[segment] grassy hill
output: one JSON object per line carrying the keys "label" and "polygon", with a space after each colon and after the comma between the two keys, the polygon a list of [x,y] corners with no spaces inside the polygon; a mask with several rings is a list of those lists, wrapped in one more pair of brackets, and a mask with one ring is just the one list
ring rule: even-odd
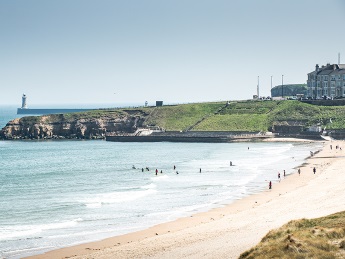
{"label": "grassy hill", "polygon": [[304,219],[291,221],[285,225],[278,229],[270,231],[262,240],[258,245],[247,251],[241,254],[240,259],[250,259],[254,258],[258,259],[265,258],[334,258],[345,258],[345,212],[341,212],[324,217],[315,219]]}
{"label": "grassy hill", "polygon": [[[156,125],[164,128],[167,130],[175,130],[182,131],[186,130],[199,131],[265,131],[270,130],[275,123],[294,121],[300,122],[307,127],[318,124],[329,129],[345,129],[345,106],[318,106],[290,100],[292,101],[248,101],[230,102],[228,105],[224,102],[189,104],[151,108],[150,113],[146,120],[146,125]],[[141,108],[144,110],[150,108]]]}
{"label": "grassy hill", "polygon": [[[153,125],[162,127],[170,131],[183,131],[188,129],[199,121],[207,117],[212,116],[220,109],[226,104],[224,103],[213,102],[211,103],[202,103],[188,104],[169,106],[157,107],[152,110],[149,115],[145,120],[146,125]],[[149,108],[143,108],[144,110]]]}
{"label": "grassy hill", "polygon": [[312,105],[293,100],[287,101],[254,101],[223,102],[215,102],[186,104],[157,107],[146,107],[127,109],[109,109],[99,110],[77,113],[27,117],[22,118],[22,123],[29,122],[48,122],[52,123],[61,121],[68,122],[79,119],[88,120],[100,118],[110,118],[108,119],[124,118],[129,115],[142,117],[144,121],[143,125],[149,125],[158,126],[164,128],[168,131],[242,131],[250,131],[254,132],[271,130],[272,126],[280,123],[297,122],[307,127],[317,124],[328,129],[345,129],[345,106],[320,106]]}

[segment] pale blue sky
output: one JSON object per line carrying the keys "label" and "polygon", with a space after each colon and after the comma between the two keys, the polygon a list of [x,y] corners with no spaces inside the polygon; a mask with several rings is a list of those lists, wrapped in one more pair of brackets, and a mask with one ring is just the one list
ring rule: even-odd
{"label": "pale blue sky", "polygon": [[206,0],[133,0],[113,1],[101,0],[96,1],[84,0],[0,0],[0,104],[20,104],[22,92],[28,94],[28,104],[64,104],[111,103],[115,106],[120,103],[144,103],[145,99],[152,104],[156,100],[172,103],[243,99],[250,99],[256,92],[257,76],[260,76],[261,95],[269,95],[271,74],[273,78],[273,85],[281,84],[281,75],[284,74],[284,83],[305,83],[309,72],[314,69],[315,64],[337,63],[339,51],[345,64],[345,0],[291,0],[287,1],[271,0],[244,0],[238,1]]}

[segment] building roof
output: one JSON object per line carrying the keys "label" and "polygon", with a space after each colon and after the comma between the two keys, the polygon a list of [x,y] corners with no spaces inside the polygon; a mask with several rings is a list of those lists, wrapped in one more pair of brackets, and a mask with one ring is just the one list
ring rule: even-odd
{"label": "building roof", "polygon": [[345,64],[327,64],[326,66],[318,67],[320,68],[316,71],[316,70],[309,73],[308,74],[316,73],[318,75],[330,75],[345,74]]}
{"label": "building roof", "polygon": [[316,74],[318,75],[328,75],[332,73],[333,71],[334,70],[323,69],[325,70],[321,70],[321,71]]}
{"label": "building roof", "polygon": [[340,75],[338,74],[342,75],[345,74],[345,69],[339,69],[332,71],[331,75]]}

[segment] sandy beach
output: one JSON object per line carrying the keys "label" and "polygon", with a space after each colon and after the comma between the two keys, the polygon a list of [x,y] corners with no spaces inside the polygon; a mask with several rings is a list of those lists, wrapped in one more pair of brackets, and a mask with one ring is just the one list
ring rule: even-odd
{"label": "sandy beach", "polygon": [[[272,229],[277,228],[293,219],[322,217],[345,209],[345,196],[344,189],[345,175],[343,171],[345,167],[345,151],[335,148],[336,146],[345,147],[345,142],[341,141],[326,142],[322,150],[310,158],[300,167],[302,174],[295,173],[284,178],[278,183],[274,183],[272,188],[237,201],[227,206],[155,226],[145,230],[96,242],[56,250],[40,255],[34,256],[29,258],[237,258],[241,253],[255,245]],[[312,173],[315,166],[316,174]],[[283,168],[277,168],[281,173]]]}

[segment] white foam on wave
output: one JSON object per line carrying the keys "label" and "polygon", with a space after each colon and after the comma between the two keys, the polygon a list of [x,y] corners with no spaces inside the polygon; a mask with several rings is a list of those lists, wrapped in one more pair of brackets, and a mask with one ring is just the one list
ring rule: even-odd
{"label": "white foam on wave", "polygon": [[29,237],[36,234],[40,233],[44,231],[60,229],[67,228],[74,226],[83,219],[79,218],[78,219],[69,221],[57,222],[45,224],[35,225],[23,225],[4,227],[0,227],[0,240],[17,239],[15,238],[25,237]]}
{"label": "white foam on wave", "polygon": [[151,177],[152,182],[153,181],[157,181],[166,180],[170,177],[167,175],[157,175],[159,176]]}
{"label": "white foam on wave", "polygon": [[117,192],[115,192],[107,193],[95,195],[94,194],[92,198],[88,198],[80,202],[84,203],[88,208],[96,208],[100,207],[105,204],[109,204],[127,202],[136,200],[146,196],[152,194],[156,193],[157,191],[151,188],[146,190],[140,191]]}
{"label": "white foam on wave", "polygon": [[139,187],[142,189],[153,189],[157,187],[154,183],[153,183]]}

